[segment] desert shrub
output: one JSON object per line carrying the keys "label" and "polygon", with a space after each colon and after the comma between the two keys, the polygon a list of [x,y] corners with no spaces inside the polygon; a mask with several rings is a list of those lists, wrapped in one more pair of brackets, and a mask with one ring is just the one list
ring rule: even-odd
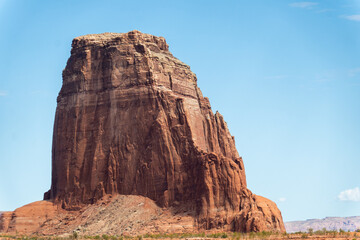
{"label": "desert shrub", "polygon": [[314,231],[313,228],[309,228],[308,231],[309,234],[312,235],[313,235]]}
{"label": "desert shrub", "polygon": [[247,235],[247,234],[239,232],[233,232],[232,234],[232,238],[237,240],[241,239],[245,239]]}
{"label": "desert shrub", "polygon": [[258,236],[261,238],[266,238],[274,234],[273,232],[263,231],[262,232],[258,232],[257,235]]}
{"label": "desert shrub", "polygon": [[308,234],[304,233],[301,235],[301,238],[306,239],[304,238],[308,238]]}
{"label": "desert shrub", "polygon": [[219,237],[221,233],[213,233],[211,234],[207,234],[207,237],[212,238],[219,238]]}
{"label": "desert shrub", "polygon": [[109,236],[105,234],[103,234],[101,238],[105,240],[108,240],[109,238]]}
{"label": "desert shrub", "polygon": [[241,235],[239,234],[241,233],[236,232],[232,232],[231,236],[228,237],[231,238],[233,240],[240,240]]}
{"label": "desert shrub", "polygon": [[180,238],[181,236],[181,234],[177,233],[170,233],[172,234],[168,234],[168,238],[172,239],[175,238]]}
{"label": "desert shrub", "polygon": [[206,237],[213,238],[226,238],[229,236],[225,233],[212,233],[214,234],[210,234],[206,235]]}
{"label": "desert shrub", "polygon": [[0,237],[2,237],[12,239],[18,239],[14,236],[10,235],[1,235],[0,233]]}
{"label": "desert shrub", "polygon": [[256,234],[255,232],[251,232],[248,234],[249,238],[253,239],[251,238],[253,238],[257,235]]}
{"label": "desert shrub", "polygon": [[[39,237],[31,236],[33,237],[23,236],[19,239],[26,240],[37,240],[38,238]],[[16,237],[13,237],[13,239],[16,239]]]}

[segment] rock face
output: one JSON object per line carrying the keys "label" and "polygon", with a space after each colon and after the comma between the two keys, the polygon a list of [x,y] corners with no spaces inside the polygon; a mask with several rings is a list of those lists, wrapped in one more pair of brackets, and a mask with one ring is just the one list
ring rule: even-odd
{"label": "rock face", "polygon": [[0,232],[7,232],[9,227],[9,224],[11,220],[12,214],[14,212],[1,212],[0,215]]}
{"label": "rock face", "polygon": [[45,195],[45,199],[51,199],[65,209],[74,210],[95,202],[107,194],[141,195],[154,200],[159,207],[177,207],[192,213],[199,227],[205,229],[225,227],[229,230],[244,231],[285,231],[281,214],[274,203],[267,199],[253,194],[247,188],[243,162],[236,149],[234,139],[230,134],[225,121],[219,113],[213,114],[208,99],[203,97],[197,85],[197,79],[188,66],[172,56],[164,38],[141,33],[136,30],[125,34],[109,33],[83,36],[73,39],[71,56],[63,73],[63,85],[58,97],[53,136],[52,175],[52,187]]}
{"label": "rock face", "polygon": [[26,205],[19,208],[12,212],[4,212],[0,217],[0,232],[17,233],[22,233],[27,234],[36,232],[41,226],[44,222],[55,217],[55,216],[61,212],[59,208],[51,202],[47,201],[38,201]]}

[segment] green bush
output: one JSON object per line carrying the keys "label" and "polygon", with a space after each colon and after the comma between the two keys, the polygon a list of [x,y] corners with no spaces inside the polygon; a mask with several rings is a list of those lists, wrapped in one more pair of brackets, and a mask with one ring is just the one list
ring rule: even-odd
{"label": "green bush", "polygon": [[109,239],[109,236],[105,234],[103,234],[102,237],[102,239],[107,240]]}
{"label": "green bush", "polygon": [[308,234],[304,233],[301,235],[301,238],[305,239],[303,238],[308,238]]}
{"label": "green bush", "polygon": [[78,237],[78,233],[75,231],[74,230],[72,237],[72,239],[77,239]]}

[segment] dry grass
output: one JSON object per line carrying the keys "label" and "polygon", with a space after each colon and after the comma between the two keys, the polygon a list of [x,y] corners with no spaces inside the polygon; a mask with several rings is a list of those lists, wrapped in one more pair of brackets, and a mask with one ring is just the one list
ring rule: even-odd
{"label": "dry grass", "polygon": [[194,239],[192,240],[201,239],[220,239],[243,240],[260,240],[265,239],[272,240],[293,239],[306,240],[304,239],[315,240],[355,240],[360,239],[360,232],[328,231],[300,232],[290,234],[286,233],[260,232],[243,233],[235,232],[204,233],[192,233],[148,234],[136,236],[101,235],[93,236],[80,235],[75,232],[70,236],[65,237],[47,236],[35,236],[13,235],[0,235],[0,240],[66,240],[85,239],[108,240],[142,240],[149,239],[147,240],[160,239]]}

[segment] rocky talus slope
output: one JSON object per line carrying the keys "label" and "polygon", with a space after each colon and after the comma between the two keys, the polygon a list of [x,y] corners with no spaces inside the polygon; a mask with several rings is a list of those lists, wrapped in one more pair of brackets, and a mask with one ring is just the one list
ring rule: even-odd
{"label": "rocky talus slope", "polygon": [[[52,158],[52,183],[51,188],[44,197],[63,211],[80,213],[92,205],[97,207],[99,202],[111,204],[103,199],[112,196],[142,196],[154,202],[152,209],[160,208],[180,218],[192,219],[189,229],[219,229],[233,231],[285,231],[281,213],[272,201],[252,193],[247,187],[243,161],[236,150],[234,139],[231,135],[223,118],[218,112],[213,115],[208,98],[203,97],[197,85],[197,79],[188,66],[177,59],[170,53],[165,39],[136,31],[122,34],[108,33],[83,36],[73,39],[71,55],[63,72],[63,85],[58,97],[54,128]],[[42,224],[36,231],[50,227],[51,217],[49,217],[46,224]],[[105,222],[111,220],[98,216]]]}

